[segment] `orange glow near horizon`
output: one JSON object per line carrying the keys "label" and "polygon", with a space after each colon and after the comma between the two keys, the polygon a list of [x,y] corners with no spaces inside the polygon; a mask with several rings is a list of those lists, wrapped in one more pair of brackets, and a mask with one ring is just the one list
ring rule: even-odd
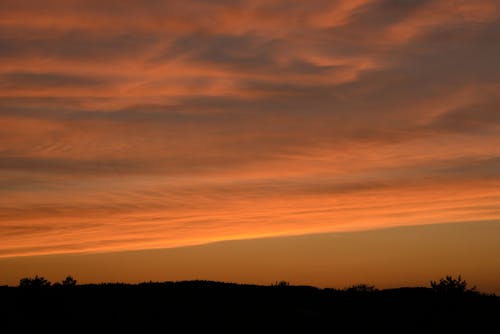
{"label": "orange glow near horizon", "polygon": [[180,247],[222,241],[336,232],[376,230],[389,227],[500,220],[500,61],[500,7],[497,1],[347,1],[184,1],[120,1],[72,0],[26,1],[2,0],[0,7],[0,252],[0,259],[53,254],[109,252]]}

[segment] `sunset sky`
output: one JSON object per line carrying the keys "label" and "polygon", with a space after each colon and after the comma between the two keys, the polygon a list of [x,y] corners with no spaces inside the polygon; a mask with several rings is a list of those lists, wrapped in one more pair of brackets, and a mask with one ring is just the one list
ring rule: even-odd
{"label": "sunset sky", "polygon": [[[194,1],[136,0],[0,0],[0,284],[15,284],[22,275],[57,274],[77,269],[77,257],[85,256],[87,266],[77,272],[89,282],[110,279],[124,281],[204,278],[263,283],[284,279],[297,283],[330,286],[367,279],[384,286],[425,283],[431,274],[470,273],[478,286],[500,293],[500,2],[496,0],[232,0]],[[328,263],[355,269],[338,272],[325,269]],[[195,270],[203,261],[216,264],[209,271]],[[276,263],[288,263],[289,271],[273,272]],[[235,262],[253,272],[231,272]],[[117,268],[111,276],[94,268]],[[274,254],[259,267],[258,262],[267,256],[263,248]],[[241,258],[225,261],[228,254],[241,254]],[[142,267],[144,277],[130,274]],[[305,251],[299,261],[296,249]],[[144,270],[144,260],[152,264]]]}

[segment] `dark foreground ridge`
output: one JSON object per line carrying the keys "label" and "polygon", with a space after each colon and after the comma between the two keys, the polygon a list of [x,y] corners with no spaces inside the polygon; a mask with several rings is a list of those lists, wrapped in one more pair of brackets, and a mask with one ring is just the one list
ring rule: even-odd
{"label": "dark foreground ridge", "polygon": [[494,295],[486,295],[467,288],[464,281],[448,278],[431,284],[430,288],[405,288],[378,290],[371,286],[361,285],[342,290],[316,288],[308,286],[291,286],[284,281],[268,286],[247,285],[206,281],[191,281],[131,284],[112,283],[79,285],[69,277],[61,283],[51,284],[41,277],[21,280],[19,287],[0,287],[0,333],[11,333],[44,332],[51,333],[123,333],[127,332],[146,333],[182,333],[195,331],[240,333],[244,332],[281,333],[288,331],[307,333],[316,332],[345,333],[485,333],[498,328],[500,316],[500,298]]}

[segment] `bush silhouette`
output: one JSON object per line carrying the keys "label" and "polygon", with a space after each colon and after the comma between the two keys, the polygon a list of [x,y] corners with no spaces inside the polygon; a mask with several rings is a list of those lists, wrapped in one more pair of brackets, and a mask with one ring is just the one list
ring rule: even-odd
{"label": "bush silhouette", "polygon": [[352,293],[368,293],[377,291],[377,289],[373,286],[365,284],[356,284],[358,285],[354,285],[345,289],[345,291]]}
{"label": "bush silhouette", "polygon": [[430,283],[432,290],[438,293],[443,294],[462,294],[466,292],[475,292],[476,288],[475,286],[471,288],[467,288],[468,284],[464,279],[459,275],[456,279],[449,275],[444,278],[440,278],[439,282],[435,281],[431,281]]}
{"label": "bush silhouette", "polygon": [[280,287],[286,287],[290,286],[290,283],[286,281],[282,280],[280,281],[276,281],[275,283],[271,284],[271,286]]}
{"label": "bush silhouette", "polygon": [[22,288],[41,288],[50,287],[51,283],[43,277],[40,277],[36,275],[34,278],[23,278],[20,280],[19,287]]}

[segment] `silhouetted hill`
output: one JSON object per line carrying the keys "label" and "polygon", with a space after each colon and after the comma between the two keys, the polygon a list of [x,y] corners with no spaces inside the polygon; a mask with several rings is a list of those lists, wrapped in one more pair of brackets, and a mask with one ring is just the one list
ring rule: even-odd
{"label": "silhouetted hill", "polygon": [[308,286],[291,286],[284,284],[269,286],[247,285],[206,281],[184,281],[176,282],[129,284],[114,283],[79,285],[57,285],[38,287],[0,287],[0,333],[54,332],[122,333],[126,332],[149,333],[171,333],[198,331],[233,332],[282,332],[292,330],[302,332],[365,333],[381,332],[386,333],[481,333],[497,327],[500,316],[500,298],[469,291],[458,293],[443,293],[430,288],[405,288],[381,290],[360,286],[345,290],[321,289]]}

